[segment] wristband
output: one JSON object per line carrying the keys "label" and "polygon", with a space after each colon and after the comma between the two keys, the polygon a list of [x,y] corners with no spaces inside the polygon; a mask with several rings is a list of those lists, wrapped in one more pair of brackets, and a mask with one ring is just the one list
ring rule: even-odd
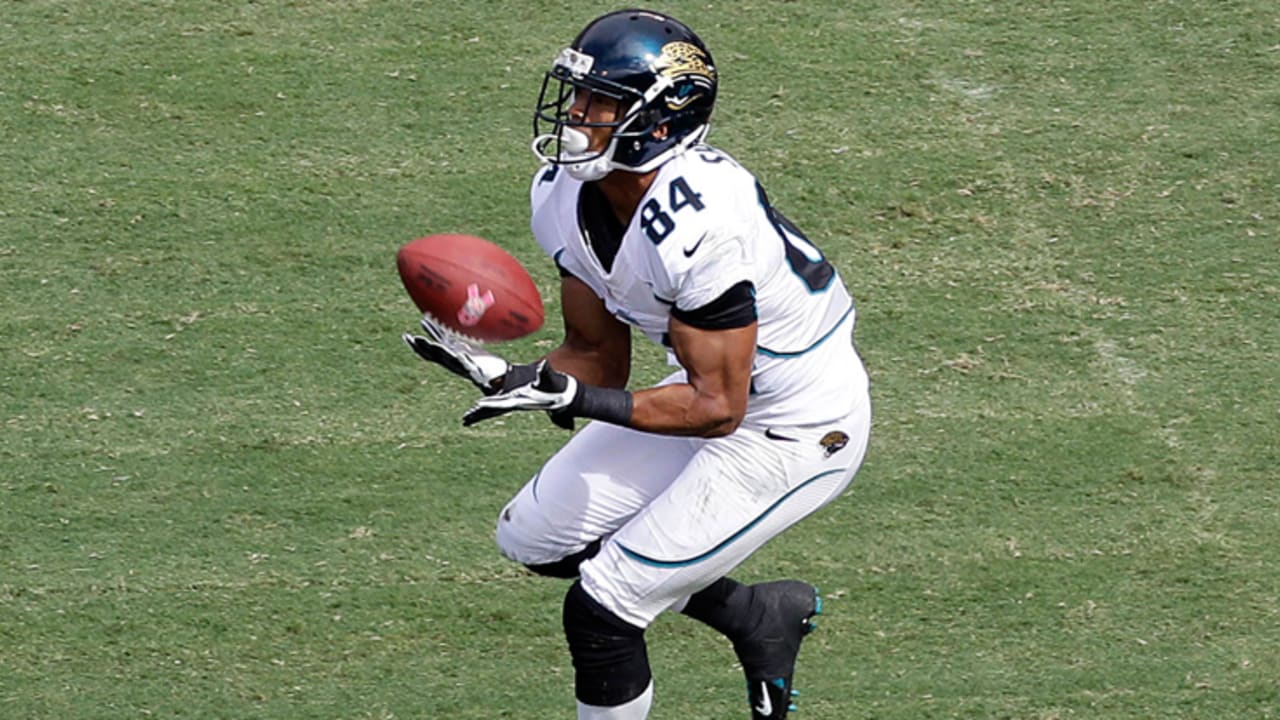
{"label": "wristband", "polygon": [[625,427],[630,425],[633,405],[633,396],[631,392],[622,389],[608,388],[579,383],[579,391],[567,410],[573,416],[594,419]]}

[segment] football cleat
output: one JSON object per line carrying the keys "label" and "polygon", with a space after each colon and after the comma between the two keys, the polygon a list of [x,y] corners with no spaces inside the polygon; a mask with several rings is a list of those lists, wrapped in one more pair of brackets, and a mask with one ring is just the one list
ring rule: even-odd
{"label": "football cleat", "polygon": [[752,586],[754,604],[762,609],[762,620],[750,636],[733,645],[746,677],[752,720],[784,720],[790,710],[796,710],[793,700],[799,693],[791,688],[796,661],[803,638],[816,629],[815,617],[822,612],[822,602],[817,588],[799,581],[777,581]]}

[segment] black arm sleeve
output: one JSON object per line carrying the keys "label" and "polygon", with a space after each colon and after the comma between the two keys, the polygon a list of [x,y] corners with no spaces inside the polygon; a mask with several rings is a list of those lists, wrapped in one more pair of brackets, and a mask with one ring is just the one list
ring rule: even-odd
{"label": "black arm sleeve", "polygon": [[712,330],[745,327],[757,320],[754,285],[749,281],[744,280],[734,285],[713,301],[699,308],[692,310],[684,310],[674,306],[671,312],[672,316],[684,323],[698,328]]}

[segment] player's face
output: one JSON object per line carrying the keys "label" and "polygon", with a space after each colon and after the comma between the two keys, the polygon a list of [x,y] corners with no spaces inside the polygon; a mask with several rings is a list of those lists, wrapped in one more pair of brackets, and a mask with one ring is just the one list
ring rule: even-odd
{"label": "player's face", "polygon": [[569,113],[570,122],[589,137],[588,152],[601,152],[607,147],[613,132],[613,128],[601,125],[616,122],[622,115],[622,102],[615,98],[585,89],[577,89]]}

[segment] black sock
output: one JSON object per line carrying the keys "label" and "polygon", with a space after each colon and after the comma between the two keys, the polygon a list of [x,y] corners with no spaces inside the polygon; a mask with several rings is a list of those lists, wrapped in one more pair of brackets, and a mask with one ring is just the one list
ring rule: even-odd
{"label": "black sock", "polygon": [[706,588],[692,595],[684,608],[682,613],[711,627],[735,642],[756,627],[758,620],[752,610],[752,588],[727,577],[716,581]]}

